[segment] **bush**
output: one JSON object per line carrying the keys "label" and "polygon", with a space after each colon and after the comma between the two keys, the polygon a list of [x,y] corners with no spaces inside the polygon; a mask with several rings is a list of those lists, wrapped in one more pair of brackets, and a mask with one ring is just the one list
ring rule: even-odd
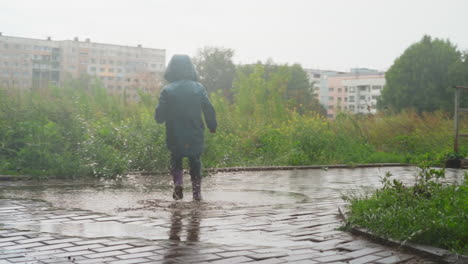
{"label": "bush", "polygon": [[352,226],[364,227],[379,235],[403,241],[411,241],[443,248],[462,254],[468,254],[468,176],[466,172],[463,183],[444,184],[439,180],[444,177],[444,170],[438,170],[429,168],[427,163],[424,163],[416,179],[416,183],[412,186],[407,186],[397,179],[392,179],[388,172],[382,179],[383,187],[370,196],[354,196],[346,198],[350,204],[350,210],[347,225]]}

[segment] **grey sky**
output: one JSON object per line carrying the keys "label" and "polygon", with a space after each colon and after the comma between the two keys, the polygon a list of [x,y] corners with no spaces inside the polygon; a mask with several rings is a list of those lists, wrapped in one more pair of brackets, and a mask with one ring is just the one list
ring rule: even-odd
{"label": "grey sky", "polygon": [[132,0],[81,0],[77,1],[55,0],[2,0],[0,6],[0,30],[4,35],[39,38],[50,36],[56,40],[71,39],[77,35],[80,39],[89,38],[95,42],[142,46],[167,49],[168,58],[175,53],[195,54],[197,49],[209,45],[235,49],[235,61],[239,63],[249,63],[270,58],[277,63],[299,63],[308,68],[347,70],[352,67],[366,67],[384,70],[411,44],[421,39],[424,34],[442,38],[448,38],[462,50],[468,50],[468,0],[320,0],[230,0]]}

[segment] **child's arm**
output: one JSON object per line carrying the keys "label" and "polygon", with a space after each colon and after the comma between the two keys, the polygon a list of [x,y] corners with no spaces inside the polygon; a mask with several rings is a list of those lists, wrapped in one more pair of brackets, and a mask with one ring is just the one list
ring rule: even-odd
{"label": "child's arm", "polygon": [[157,123],[164,123],[166,119],[167,113],[167,92],[163,89],[160,95],[159,102],[159,103],[156,108],[154,117]]}
{"label": "child's arm", "polygon": [[214,108],[209,100],[206,90],[207,89],[203,89],[202,106],[202,110],[204,115],[205,121],[209,130],[211,133],[215,133],[216,131],[217,126],[216,113],[214,109]]}

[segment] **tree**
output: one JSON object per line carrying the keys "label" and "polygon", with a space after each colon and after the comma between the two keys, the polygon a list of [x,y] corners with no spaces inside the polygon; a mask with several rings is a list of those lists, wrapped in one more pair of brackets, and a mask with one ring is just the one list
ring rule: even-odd
{"label": "tree", "polygon": [[382,92],[378,105],[379,110],[389,108],[393,110],[399,111],[406,108],[413,108],[419,112],[440,110],[451,110],[453,103],[453,91],[454,79],[449,77],[451,70],[461,58],[461,54],[453,44],[448,40],[434,39],[426,35],[418,42],[407,48],[401,56],[397,58],[386,74],[386,84]]}
{"label": "tree", "polygon": [[271,61],[264,64],[260,62],[254,65],[246,65],[238,66],[237,70],[238,74],[238,79],[240,75],[246,75],[248,76],[254,73],[258,68],[262,68],[262,79],[266,81],[279,80],[277,76],[281,76],[282,85],[282,89],[278,91],[280,95],[285,107],[296,111],[301,114],[305,114],[309,112],[315,112],[319,114],[324,115],[326,112],[319,102],[317,98],[314,97],[312,87],[313,84],[309,81],[307,74],[299,64],[295,64],[291,66],[287,65],[279,65],[275,64]]}
{"label": "tree", "polygon": [[193,60],[201,82],[206,88],[208,92],[212,93],[221,90],[224,96],[230,99],[232,98],[232,85],[236,72],[235,66],[232,60],[234,53],[233,49],[229,49],[217,47],[205,47],[199,50],[196,56]]}

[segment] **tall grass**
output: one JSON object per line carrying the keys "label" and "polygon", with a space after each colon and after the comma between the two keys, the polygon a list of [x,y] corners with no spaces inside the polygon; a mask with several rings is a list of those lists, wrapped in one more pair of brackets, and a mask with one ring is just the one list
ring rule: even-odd
{"label": "tall grass", "polygon": [[[274,90],[283,88],[285,82],[273,77],[270,81],[260,80],[261,72],[238,79],[234,91],[234,102],[228,103],[221,94],[212,94],[211,98],[217,112],[219,124],[218,133],[206,135],[206,147],[203,157],[204,167],[213,167],[267,165],[301,165],[343,163],[349,164],[379,162],[417,162],[428,159],[441,164],[444,154],[450,152],[452,147],[452,119],[446,114],[441,112],[419,115],[411,111],[393,115],[360,116],[341,114],[333,121],[313,113],[300,114],[284,106],[280,94]],[[165,146],[165,126],[158,125],[153,121],[154,108],[158,101],[153,96],[141,94],[142,99],[139,103],[126,102],[123,97],[108,95],[105,89],[96,84],[86,88],[69,85],[61,88],[53,87],[31,91],[8,90],[0,88],[0,174],[24,174],[39,177],[111,177],[133,171],[155,171],[166,170],[168,165],[168,152]],[[466,154],[466,140],[461,142],[462,151]]]}

